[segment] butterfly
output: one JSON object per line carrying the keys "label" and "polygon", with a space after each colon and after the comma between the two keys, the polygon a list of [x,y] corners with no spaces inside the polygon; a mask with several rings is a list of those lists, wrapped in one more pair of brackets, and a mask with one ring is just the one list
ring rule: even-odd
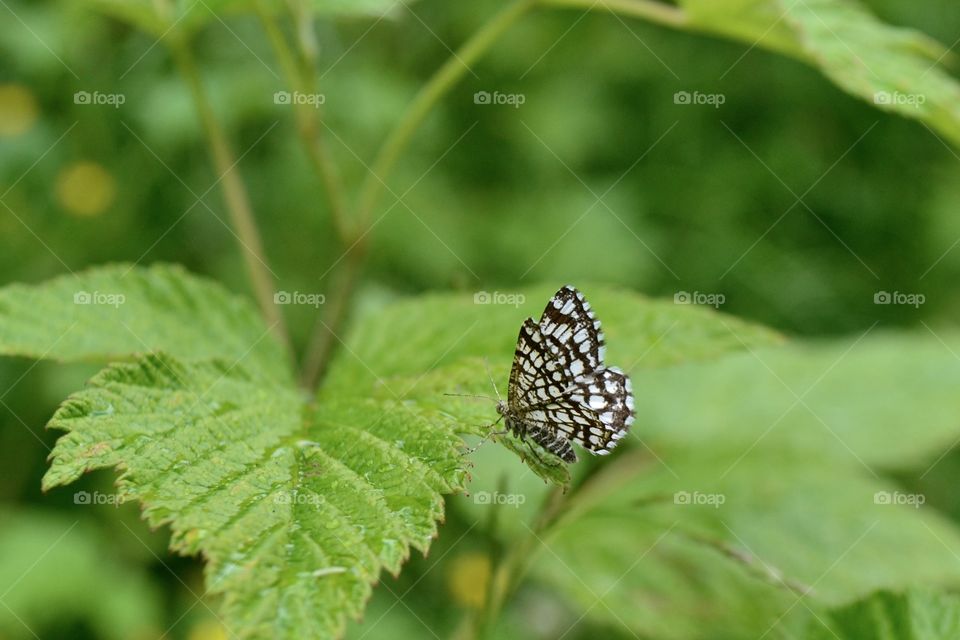
{"label": "butterfly", "polygon": [[506,430],[522,440],[529,439],[567,463],[578,461],[570,442],[575,442],[593,454],[608,455],[634,422],[634,398],[629,377],[617,368],[604,366],[605,343],[600,324],[581,292],[571,286],[565,286],[554,295],[545,308],[539,322],[529,318],[521,325],[508,387],[507,400],[498,402],[497,411],[505,422]]}

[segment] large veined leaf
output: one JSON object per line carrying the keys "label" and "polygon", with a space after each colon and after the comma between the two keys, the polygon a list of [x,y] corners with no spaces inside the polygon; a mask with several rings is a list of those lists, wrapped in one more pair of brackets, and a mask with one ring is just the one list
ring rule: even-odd
{"label": "large veined leaf", "polygon": [[173,534],[172,548],[184,553],[202,553],[207,560],[208,590],[224,595],[224,622],[238,638],[331,638],[342,632],[347,616],[358,616],[382,568],[397,573],[411,546],[425,552],[443,512],[442,494],[462,487],[461,457],[454,434],[420,418],[415,411],[398,403],[355,402],[311,407],[295,389],[266,383],[224,363],[189,364],[165,355],[149,355],[136,363],[113,365],[92,379],[90,388],[71,396],[50,422],[50,427],[70,431],[58,441],[43,485],[46,489],[73,481],[86,470],[103,467],[121,468],[120,497],[142,501],[146,518],[153,525],[170,524]]}
{"label": "large veined leaf", "polygon": [[158,637],[161,633],[161,594],[152,587],[146,568],[138,570],[116,556],[115,549],[108,549],[89,520],[35,510],[3,508],[0,512],[0,584],[4,586],[0,613],[0,636],[9,639],[35,639],[52,625],[65,620],[84,621],[101,639],[124,640],[131,638]]}
{"label": "large veined leaf", "polygon": [[744,458],[687,451],[683,460],[668,456],[668,469],[652,458],[644,465],[635,460],[637,471],[587,512],[543,539],[534,574],[558,588],[596,619],[657,638],[752,639],[770,631],[773,637],[794,637],[811,612],[844,604],[878,589],[933,584],[960,586],[960,532],[943,518],[914,504],[891,483],[877,480],[851,466],[799,454],[754,451]]}
{"label": "large veined leaf", "polygon": [[662,371],[640,371],[635,374],[635,383],[645,392],[637,407],[637,423],[644,426],[645,440],[653,447],[670,451],[707,447],[736,455],[750,448],[788,450],[815,458],[829,456],[861,468],[908,469],[926,465],[960,438],[960,363],[955,354],[960,352],[960,338],[955,331],[937,330],[937,334],[878,333],[861,338],[757,350],[709,363],[692,363]]}
{"label": "large veined leaf", "polygon": [[905,593],[883,591],[848,606],[830,611],[818,620],[812,621],[812,629],[802,636],[806,640],[951,640],[960,636],[960,597],[954,594],[941,593],[928,590],[911,590]]}
{"label": "large veined leaf", "polygon": [[0,289],[0,355],[13,355],[52,360],[103,362],[125,359],[133,354],[162,351],[184,359],[199,360],[217,357],[245,366],[249,371],[279,380],[288,378],[288,368],[282,348],[247,300],[232,294],[216,283],[190,274],[176,266],[157,265],[146,268],[112,265],[55,278],[39,286],[13,284]]}
{"label": "large veined leaf", "polygon": [[741,40],[752,46],[766,47],[801,59],[817,67],[840,88],[882,109],[922,121],[960,145],[960,84],[940,67],[939,63],[951,55],[946,47],[919,32],[884,24],[853,0],[679,0],[688,17],[683,26]]}

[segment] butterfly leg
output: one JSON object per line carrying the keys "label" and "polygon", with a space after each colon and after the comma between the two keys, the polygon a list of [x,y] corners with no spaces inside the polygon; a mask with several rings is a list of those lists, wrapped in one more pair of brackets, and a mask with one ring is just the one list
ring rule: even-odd
{"label": "butterfly leg", "polygon": [[[467,449],[463,454],[464,456],[472,454],[476,451],[489,439],[497,436],[506,435],[510,433],[509,425],[507,428],[501,431],[490,431],[473,447]],[[502,416],[492,424],[488,425],[491,430],[502,421]]]}

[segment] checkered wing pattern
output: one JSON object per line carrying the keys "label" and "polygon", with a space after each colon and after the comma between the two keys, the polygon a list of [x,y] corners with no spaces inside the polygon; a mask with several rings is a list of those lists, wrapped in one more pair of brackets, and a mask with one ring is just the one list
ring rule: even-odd
{"label": "checkered wing pattern", "polygon": [[[567,286],[558,291],[548,304],[539,322],[529,319],[521,326],[508,391],[509,417],[519,423],[525,433],[538,434],[538,441],[552,451],[570,440],[597,454],[608,454],[631,425],[634,417],[632,391],[629,378],[620,370],[603,366],[604,342],[599,323],[582,294],[573,287]],[[570,459],[576,459],[571,450]]]}

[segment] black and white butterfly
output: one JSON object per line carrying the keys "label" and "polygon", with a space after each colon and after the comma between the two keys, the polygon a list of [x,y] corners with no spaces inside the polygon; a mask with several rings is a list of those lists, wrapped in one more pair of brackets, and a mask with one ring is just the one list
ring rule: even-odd
{"label": "black and white butterfly", "polygon": [[575,462],[577,458],[570,442],[575,442],[596,455],[608,455],[634,422],[634,399],[629,377],[618,369],[604,366],[604,338],[599,322],[581,293],[572,286],[565,286],[556,293],[547,305],[538,323],[529,317],[521,327],[509,381],[507,400],[498,402],[497,411],[504,418],[507,430],[522,439],[529,439],[566,462]]}

